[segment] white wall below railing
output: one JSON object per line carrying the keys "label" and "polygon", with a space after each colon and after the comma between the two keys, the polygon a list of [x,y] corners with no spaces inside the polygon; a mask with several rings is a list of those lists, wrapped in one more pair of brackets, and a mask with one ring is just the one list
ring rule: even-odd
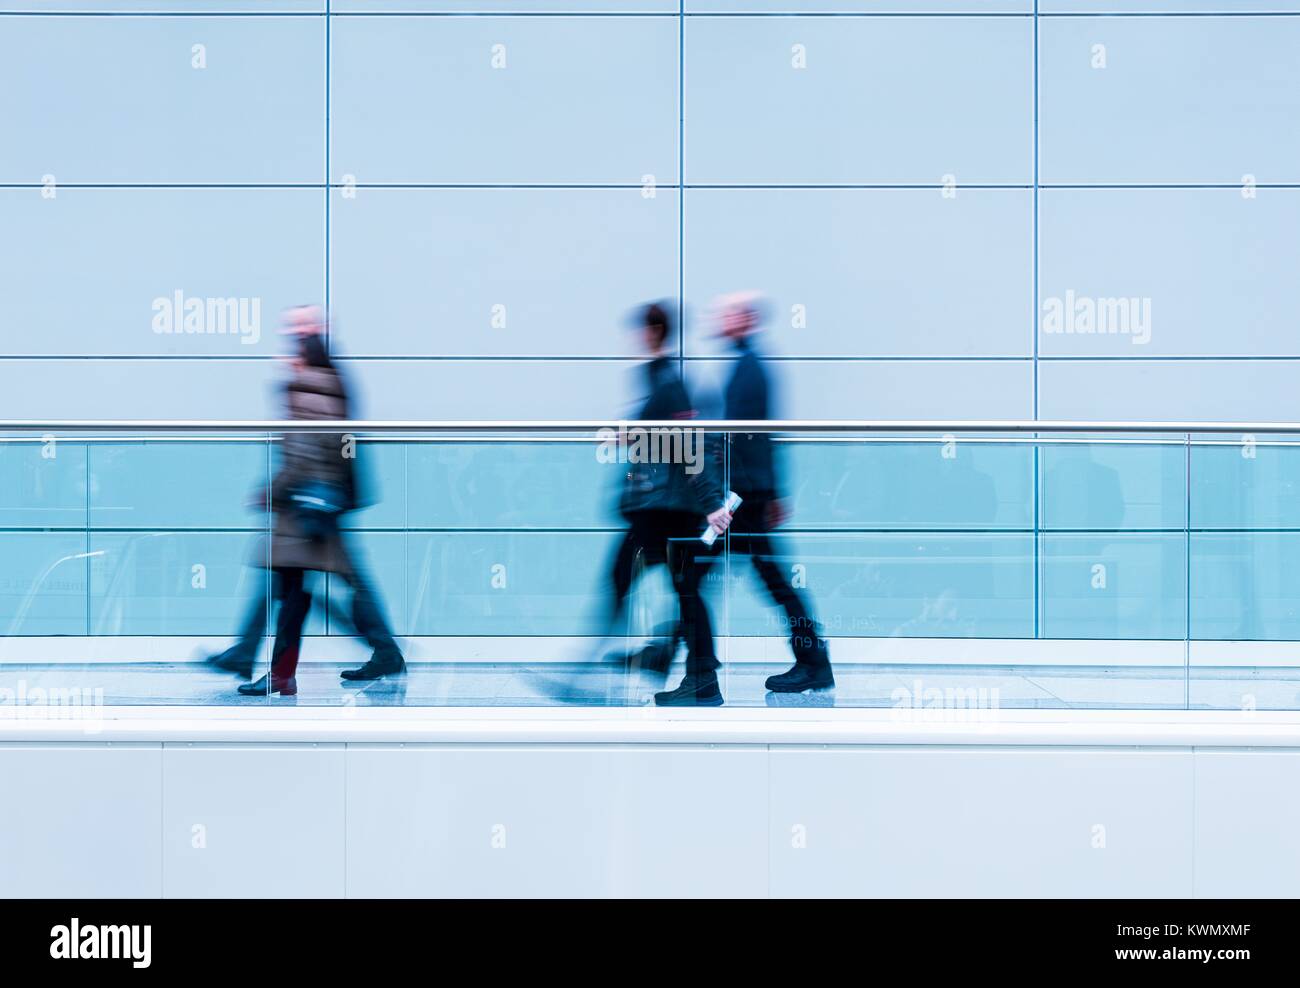
{"label": "white wall below railing", "polygon": [[891,711],[544,711],[200,710],[106,709],[92,722],[0,718],[0,766],[9,804],[0,818],[0,895],[7,896],[1030,896],[1296,896],[1300,889],[1300,719],[1297,715],[1098,712],[992,712],[989,720],[908,720]]}

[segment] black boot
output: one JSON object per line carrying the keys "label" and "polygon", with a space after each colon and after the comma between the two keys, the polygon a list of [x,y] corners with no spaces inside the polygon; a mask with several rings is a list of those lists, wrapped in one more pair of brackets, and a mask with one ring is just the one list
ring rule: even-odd
{"label": "black boot", "polygon": [[680,685],[672,691],[659,692],[654,695],[655,704],[659,706],[705,706],[714,707],[722,705],[724,701],[720,691],[716,674],[711,671],[706,673],[695,673],[687,674]]}
{"label": "black boot", "polygon": [[254,682],[242,684],[238,688],[238,692],[243,695],[254,696],[264,696],[278,694],[285,696],[296,695],[297,691],[296,677],[283,677],[267,674]]}
{"label": "black boot", "polygon": [[237,644],[220,653],[208,656],[206,660],[207,664],[220,671],[232,673],[244,679],[251,678],[255,662],[255,651],[250,651]]}
{"label": "black boot", "polygon": [[612,652],[607,655],[605,661],[615,665],[621,665],[627,670],[639,669],[648,672],[666,675],[676,655],[677,649],[677,641],[656,640],[648,643],[639,650],[626,653]]}
{"label": "black boot", "polygon": [[656,673],[666,674],[671,666],[677,652],[677,639],[650,642],[633,657],[633,664],[643,670]]}
{"label": "black boot", "polygon": [[407,669],[401,653],[391,653],[386,655],[376,652],[369,661],[359,668],[341,671],[341,676],[344,680],[357,682],[377,680],[385,676],[402,675]]}
{"label": "black boot", "polygon": [[766,689],[773,692],[790,693],[799,693],[809,690],[831,689],[835,685],[830,663],[816,665],[797,661],[794,666],[784,673],[769,677],[765,683]]}

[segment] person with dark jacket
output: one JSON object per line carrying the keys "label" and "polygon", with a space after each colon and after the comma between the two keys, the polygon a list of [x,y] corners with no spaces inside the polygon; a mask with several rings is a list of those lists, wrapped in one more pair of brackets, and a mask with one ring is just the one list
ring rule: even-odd
{"label": "person with dark jacket", "polygon": [[662,562],[667,565],[679,606],[681,630],[687,644],[686,674],[678,688],[654,694],[656,704],[673,706],[720,705],[723,701],[717,679],[712,624],[700,585],[719,547],[707,547],[699,540],[707,525],[722,534],[730,521],[718,472],[717,449],[686,425],[696,414],[673,358],[668,355],[669,317],[664,306],[653,304],[643,309],[641,333],[650,359],[643,367],[649,394],[638,415],[638,420],[682,420],[681,436],[652,430],[632,438],[661,453],[694,447],[694,458],[676,455],[634,456],[629,449],[619,508],[629,526],[611,567],[612,601],[606,627],[614,628],[631,588],[638,558],[650,564]]}
{"label": "person with dark jacket", "polygon": [[[333,573],[345,580],[353,590],[352,617],[355,628],[373,650],[372,658],[360,668],[342,672],[344,680],[364,681],[402,672],[405,668],[403,656],[386,624],[369,582],[354,562],[338,524],[341,514],[358,507],[353,443],[339,433],[290,432],[281,437],[279,465],[267,493],[274,515],[267,564],[274,571],[273,590],[279,606],[270,673],[238,689],[243,695],[296,694],[296,673],[304,623],[310,608],[309,571]],[[299,349],[286,390],[287,417],[299,421],[348,419],[348,400],[342,379],[332,362],[320,333],[300,336]]]}
{"label": "person with dark jacket", "polygon": [[[795,664],[789,671],[767,678],[766,689],[776,692],[800,692],[834,686],[827,644],[802,595],[793,587],[773,558],[780,556],[771,533],[785,520],[786,511],[778,478],[774,446],[770,433],[733,434],[730,446],[730,488],[744,500],[736,512],[729,540],[729,552],[747,555],[773,601],[786,612]],[[736,360],[724,393],[725,419],[760,422],[771,417],[769,378],[752,340],[762,324],[757,299],[745,293],[720,300],[721,333],[735,348]]]}
{"label": "person with dark jacket", "polygon": [[[268,621],[270,603],[278,598],[275,586],[276,581],[273,575],[270,580],[257,579],[256,593],[247,610],[235,643],[221,652],[207,656],[206,661],[217,670],[233,673],[243,679],[251,679]],[[284,314],[286,328],[281,332],[294,338],[294,345],[300,356],[303,350],[305,336],[323,336],[326,327],[322,310],[318,306],[304,305],[288,309]],[[357,480],[361,472],[355,465],[348,473],[349,488],[346,493],[348,503],[355,507],[361,507],[364,495],[358,488]],[[260,490],[250,502],[250,507],[265,511],[266,490]],[[331,605],[331,620],[349,621],[348,615],[336,612]],[[349,407],[348,418],[352,417],[352,411]]]}

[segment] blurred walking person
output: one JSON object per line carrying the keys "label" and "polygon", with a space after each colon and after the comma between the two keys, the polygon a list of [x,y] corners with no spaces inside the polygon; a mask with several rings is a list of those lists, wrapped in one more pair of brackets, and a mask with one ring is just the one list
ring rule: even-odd
{"label": "blurred walking person", "polygon": [[[732,524],[728,547],[732,554],[746,554],[773,601],[785,611],[795,663],[788,671],[768,678],[765,684],[768,691],[793,693],[834,687],[828,647],[804,597],[791,584],[775,561],[781,555],[771,533],[785,521],[788,514],[782,492],[772,436],[766,432],[731,435],[729,487],[743,499]],[[770,381],[754,341],[762,322],[759,297],[753,293],[741,293],[721,298],[717,304],[720,334],[729,341],[737,357],[724,392],[724,417],[729,420],[758,421],[770,419],[772,405]]]}
{"label": "blurred walking person", "polygon": [[[311,606],[310,573],[334,573],[352,586],[352,622],[357,632],[374,651],[364,666],[341,673],[346,681],[367,681],[405,672],[404,658],[386,623],[371,585],[349,551],[339,524],[344,514],[361,506],[353,439],[338,433],[291,432],[281,437],[279,465],[267,494],[274,517],[267,561],[273,572],[272,588],[278,605],[270,673],[238,688],[245,695],[296,694],[296,671],[301,649],[303,626]],[[298,343],[285,390],[286,418],[303,421],[349,419],[348,395],[342,378],[329,355],[321,332],[302,331],[302,326],[323,326],[323,314],[315,307],[300,307],[289,312],[286,320]]]}
{"label": "blurred walking person", "polygon": [[679,440],[678,452],[690,452],[692,456],[636,456],[626,449],[627,469],[618,506],[629,526],[610,567],[611,597],[605,620],[606,633],[616,627],[635,577],[638,557],[646,564],[666,564],[679,605],[681,632],[687,644],[686,675],[677,689],[655,693],[655,703],[668,706],[715,706],[724,703],[718,684],[712,624],[700,584],[718,551],[718,545],[706,546],[700,539],[707,526],[720,534],[726,530],[732,516],[722,506],[724,497],[717,468],[717,453],[701,434],[690,429],[688,422],[697,416],[668,347],[671,334],[668,312],[662,304],[649,304],[641,312],[639,331],[649,360],[643,365],[648,395],[637,416],[638,420],[682,420],[680,437],[648,430],[630,435],[630,442],[648,442],[661,453],[674,448],[671,440]]}

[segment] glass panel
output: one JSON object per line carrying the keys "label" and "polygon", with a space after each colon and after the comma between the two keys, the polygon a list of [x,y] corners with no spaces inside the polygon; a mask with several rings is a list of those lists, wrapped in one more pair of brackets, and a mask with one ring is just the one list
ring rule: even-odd
{"label": "glass panel", "polygon": [[95,443],[88,446],[89,494],[89,525],[95,529],[129,529],[149,531],[171,528],[226,528],[247,530],[259,524],[258,512],[249,510],[253,489],[263,483],[266,452],[265,442],[165,442]]}
{"label": "glass panel", "polygon": [[1039,473],[1042,488],[1040,526],[1044,530],[1109,532],[1145,530],[1183,531],[1186,517],[1186,452],[1182,439],[1135,439],[1123,436],[1098,439],[1060,437],[1042,445],[1039,455]]}
{"label": "glass panel", "polygon": [[0,443],[0,527],[21,529],[82,528],[86,521],[86,447],[82,444],[35,439]]}
{"label": "glass panel", "polygon": [[[350,458],[361,508],[343,513],[340,534],[287,539],[281,523],[305,510],[282,501],[269,513],[259,496],[285,456],[285,438],[246,433],[14,436],[0,443],[0,610],[2,677],[92,678],[120,703],[477,704],[644,704],[708,660],[718,662],[723,703],[924,707],[935,691],[1007,707],[1296,707],[1293,643],[1300,639],[1299,441],[1293,436],[1138,434],[852,434],[800,426],[759,443],[760,431],[722,438],[677,425],[663,440],[576,427],[542,435],[502,429],[355,436]],[[240,696],[235,688],[262,675],[286,648],[295,655],[296,694]],[[836,685],[788,695],[768,689],[769,678],[829,657]],[[747,491],[726,535],[705,547],[704,503],[731,486]],[[629,488],[655,490],[654,470],[675,464],[682,472],[681,502],[629,502]],[[401,653],[408,669],[350,682],[339,675]],[[284,614],[302,622],[302,639],[274,651],[277,625]],[[771,486],[754,470],[753,449],[766,445],[775,467]],[[200,660],[224,652],[224,668]]]}
{"label": "glass panel", "polygon": [[1295,502],[1300,483],[1300,447],[1294,434],[1248,435],[1240,434],[1200,435],[1190,449],[1190,662],[1188,694],[1190,706],[1242,710],[1296,709],[1300,704],[1300,677],[1297,673],[1296,643],[1300,638],[1300,566],[1296,561],[1300,543],[1300,516]]}
{"label": "glass panel", "polygon": [[841,441],[785,437],[777,442],[777,455],[783,460],[791,491],[791,526],[821,530],[982,530],[1025,529],[1033,523],[1033,445],[949,437],[900,439],[875,438]]}
{"label": "glass panel", "polygon": [[[81,533],[46,532],[1,532],[0,537],[0,623],[7,638],[52,635],[86,635],[86,594],[88,563],[85,534]],[[24,653],[21,643],[6,642],[6,662],[24,662]]]}
{"label": "glass panel", "polygon": [[774,611],[760,581],[776,581],[799,588],[829,635],[848,639],[885,638],[1021,638],[1033,637],[1033,538],[1027,534],[904,535],[841,533],[798,533],[766,540],[760,534],[737,531],[730,535],[731,567],[728,602],[731,635],[788,636],[786,616]]}
{"label": "glass panel", "polygon": [[1112,533],[1043,535],[1041,539],[1041,629],[1043,638],[1144,640],[1155,639],[1183,640],[1186,628],[1186,542],[1184,534],[1154,534]]}
{"label": "glass panel", "polygon": [[410,445],[407,489],[412,527],[461,530],[514,527],[571,529],[602,528],[617,524],[616,508],[618,473],[596,459],[590,442],[551,441],[496,443],[472,441],[432,442]]}

